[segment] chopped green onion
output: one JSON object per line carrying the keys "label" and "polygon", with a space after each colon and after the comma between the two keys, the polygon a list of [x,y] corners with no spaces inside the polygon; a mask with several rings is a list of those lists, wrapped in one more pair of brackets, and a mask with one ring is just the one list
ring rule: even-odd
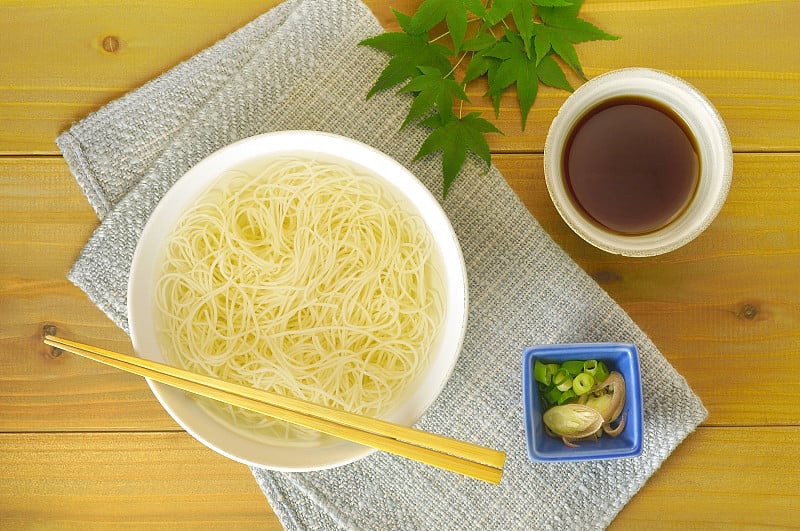
{"label": "chopped green onion", "polygon": [[572,377],[566,369],[562,368],[557,371],[553,378],[552,382],[559,390],[563,392],[568,390],[572,388]]}
{"label": "chopped green onion", "polygon": [[556,404],[563,393],[557,388],[554,387],[545,393],[544,398],[547,403],[552,404]]}
{"label": "chopped green onion", "polygon": [[604,362],[598,361],[596,371],[594,375],[596,383],[601,383],[609,376],[609,371],[607,367]]}
{"label": "chopped green onion", "polygon": [[569,389],[562,393],[558,400],[558,405],[562,405],[573,401],[578,397],[573,389]]}
{"label": "chopped green onion", "polygon": [[547,366],[538,360],[536,360],[534,364],[534,377],[536,381],[542,383],[540,384],[549,385],[550,383],[550,375],[547,370]]}
{"label": "chopped green onion", "polygon": [[560,368],[566,370],[571,376],[575,376],[579,374],[583,371],[584,367],[583,366],[583,362],[578,360],[572,361],[566,361],[561,364]]}
{"label": "chopped green onion", "polygon": [[581,373],[576,376],[573,380],[573,384],[572,388],[574,392],[578,397],[587,393],[593,388],[594,384],[594,378],[591,374],[585,373]]}
{"label": "chopped green onion", "polygon": [[547,386],[551,385],[553,375],[557,372],[559,368],[558,364],[552,363],[545,364],[538,360],[536,360],[534,364],[534,379],[539,382]]}
{"label": "chopped green onion", "polygon": [[592,359],[593,360],[586,360],[583,364],[583,372],[587,373],[594,376],[597,370],[598,365],[597,361]]}

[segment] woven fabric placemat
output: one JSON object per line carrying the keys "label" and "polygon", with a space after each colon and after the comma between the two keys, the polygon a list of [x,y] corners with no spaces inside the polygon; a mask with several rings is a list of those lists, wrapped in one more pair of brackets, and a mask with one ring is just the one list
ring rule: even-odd
{"label": "woven fabric placemat", "polygon": [[[471,159],[442,204],[455,229],[466,260],[470,302],[467,333],[459,362],[446,388],[416,427],[506,451],[508,457],[502,484],[494,486],[380,452],[347,466],[312,473],[283,473],[253,468],[255,479],[286,529],[603,529],[686,436],[707,416],[705,408],[683,379],[626,313],[551,240],[497,171]],[[354,138],[389,154],[416,174],[437,197],[441,197],[441,165],[436,156],[413,160],[426,131],[412,126],[399,131],[411,100],[388,91],[367,100],[365,96],[389,58],[357,43],[383,30],[373,14],[359,0],[288,0],[196,56],[86,117],[59,136],[57,142],[71,170],[101,221],[68,275],[121,329],[128,330],[126,295],[131,260],[141,230],[160,197],[191,166],[221,146],[258,133],[290,129],[326,131]],[[644,442],[641,456],[616,460],[558,464],[531,463],[526,454],[521,389],[521,354],[524,347],[535,344],[597,341],[630,342],[639,348],[644,400]]]}

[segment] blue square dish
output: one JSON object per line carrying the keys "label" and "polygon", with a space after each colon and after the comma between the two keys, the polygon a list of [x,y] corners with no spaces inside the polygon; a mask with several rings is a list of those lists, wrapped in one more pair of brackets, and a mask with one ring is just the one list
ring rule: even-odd
{"label": "blue square dish", "polygon": [[[635,345],[619,343],[589,343],[585,344],[559,344],[528,347],[523,351],[523,394],[528,454],[531,460],[541,462],[578,461],[610,459],[637,456],[642,452],[642,396],[638,352]],[[618,371],[626,382],[626,399],[623,412],[626,416],[626,422],[622,433],[615,437],[604,435],[596,441],[577,441],[578,448],[567,447],[561,439],[546,434],[542,420],[543,408],[534,376],[534,364],[536,360],[548,363],[559,363],[570,360],[590,360],[603,361],[611,371]]]}

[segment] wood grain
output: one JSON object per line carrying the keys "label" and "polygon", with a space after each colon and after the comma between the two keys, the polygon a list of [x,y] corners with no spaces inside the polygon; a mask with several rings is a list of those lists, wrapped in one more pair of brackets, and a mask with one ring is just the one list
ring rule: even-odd
{"label": "wood grain", "polygon": [[22,433],[0,434],[0,444],[4,450],[0,455],[0,526],[4,529],[118,529],[122,527],[174,529],[282,529],[246,466],[231,461],[206,448],[185,433],[139,433]]}
{"label": "wood grain", "polygon": [[247,0],[230,5],[209,0],[194,2],[171,1],[154,3],[102,2],[85,3],[72,0],[65,2],[36,3],[24,2],[4,2],[0,9],[0,50],[19,50],[25,53],[3,55],[0,70],[0,152],[29,154],[57,152],[54,140],[58,133],[99,107],[147,81],[212,44],[267,10],[279,2]]}
{"label": "wood grain", "polygon": [[45,431],[57,429],[78,430],[124,429],[180,429],[153,399],[143,380],[88,361],[65,355],[54,359],[41,341],[43,324],[55,324],[59,332],[77,340],[132,354],[129,338],[94,306],[84,293],[66,279],[67,271],[98,222],[61,157],[12,157],[0,159],[0,298],[0,379],[3,383],[0,399],[0,431],[28,430]]}
{"label": "wood grain", "polygon": [[[184,433],[136,433],[22,433],[0,434],[0,444],[5,450],[0,456],[0,525],[5,529],[86,529],[117,529],[122,522],[131,527],[182,529],[281,529],[248,470],[205,448]],[[800,460],[800,446],[795,443],[800,432],[797,427],[774,428],[700,428],[683,443],[669,459],[669,473],[656,473],[622,510],[609,529],[618,530],[654,527],[661,529],[716,529],[768,527],[790,528],[796,526],[799,511],[796,492],[800,487],[800,478],[788,464]]]}
{"label": "wood grain", "polygon": [[788,529],[797,527],[800,507],[795,489],[800,485],[800,480],[793,466],[787,464],[800,456],[800,446],[795,443],[800,429],[795,426],[770,428],[744,428],[738,427],[700,428],[678,447],[669,459],[670,474],[655,474],[622,510],[609,527],[612,531],[651,529]]}

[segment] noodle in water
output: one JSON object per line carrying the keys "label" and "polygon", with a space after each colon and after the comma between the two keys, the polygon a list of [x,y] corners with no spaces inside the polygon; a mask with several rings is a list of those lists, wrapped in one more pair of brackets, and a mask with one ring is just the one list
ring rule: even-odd
{"label": "noodle in water", "polygon": [[[443,320],[442,284],[432,264],[432,238],[421,219],[403,208],[372,175],[335,163],[283,156],[269,161],[257,172],[228,172],[181,217],[166,245],[155,295],[160,324],[159,338],[173,363],[196,372],[370,416],[381,416],[391,409],[426,365],[428,351]],[[246,433],[294,444],[303,441],[316,444],[324,440],[319,434],[209,400],[202,407]]]}

